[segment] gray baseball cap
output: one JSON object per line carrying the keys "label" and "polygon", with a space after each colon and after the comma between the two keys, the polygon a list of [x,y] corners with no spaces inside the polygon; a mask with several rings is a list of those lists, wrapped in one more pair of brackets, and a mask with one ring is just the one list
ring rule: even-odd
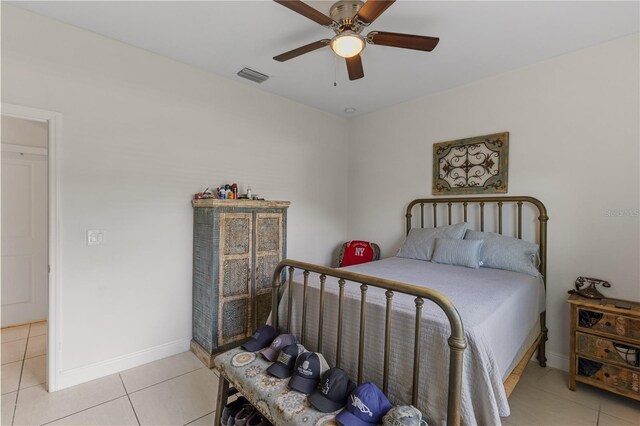
{"label": "gray baseball cap", "polygon": [[422,414],[419,410],[412,406],[404,405],[394,406],[383,418],[383,426],[417,426],[426,425],[426,421],[422,421]]}
{"label": "gray baseball cap", "polygon": [[281,334],[274,339],[270,346],[260,351],[263,357],[272,362],[276,360],[281,349],[289,345],[295,344],[299,343],[297,337],[291,334]]}

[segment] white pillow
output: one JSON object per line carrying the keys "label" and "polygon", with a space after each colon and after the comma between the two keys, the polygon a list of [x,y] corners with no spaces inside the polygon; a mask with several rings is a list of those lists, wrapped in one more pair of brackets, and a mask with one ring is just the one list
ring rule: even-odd
{"label": "white pillow", "polygon": [[468,226],[467,222],[463,222],[458,224],[433,228],[412,228],[396,256],[400,257],[421,260],[431,260],[434,248],[434,242],[436,238],[461,240],[464,236]]}
{"label": "white pillow", "polygon": [[524,241],[516,238],[504,236],[499,234],[486,232],[480,232],[468,230],[464,238],[466,240],[483,240],[484,244],[482,248],[482,256],[483,267],[493,268],[525,273],[536,277],[540,276],[537,266],[537,258],[540,247],[536,244]]}
{"label": "white pillow", "polygon": [[481,256],[481,251],[484,241],[480,240],[464,240],[442,239],[439,238],[435,240],[435,247],[432,258],[432,262],[443,264],[463,266],[470,268],[478,269],[482,265]]}

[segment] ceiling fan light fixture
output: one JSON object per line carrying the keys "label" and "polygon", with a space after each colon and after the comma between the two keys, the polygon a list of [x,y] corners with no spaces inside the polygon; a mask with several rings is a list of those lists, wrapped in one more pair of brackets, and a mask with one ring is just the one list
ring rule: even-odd
{"label": "ceiling fan light fixture", "polygon": [[349,58],[360,54],[364,49],[366,44],[364,38],[352,31],[347,30],[336,36],[332,39],[330,44],[333,51],[339,56],[345,58]]}

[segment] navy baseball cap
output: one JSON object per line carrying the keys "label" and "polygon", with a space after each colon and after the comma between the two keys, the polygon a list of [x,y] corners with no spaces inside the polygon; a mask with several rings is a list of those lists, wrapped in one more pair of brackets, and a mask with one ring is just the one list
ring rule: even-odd
{"label": "navy baseball cap", "polygon": [[346,408],[339,413],[336,417],[336,421],[343,426],[371,426],[380,424],[383,417],[393,406],[382,391],[373,383],[367,382],[357,387],[349,396]]}
{"label": "navy baseball cap", "polygon": [[270,345],[275,338],[277,337],[278,333],[274,328],[269,325],[263,325],[258,328],[254,333],[241,347],[245,349],[250,352],[255,352],[260,350]]}
{"label": "navy baseball cap", "polygon": [[273,340],[269,347],[261,350],[260,352],[264,358],[271,362],[275,361],[281,349],[286,346],[299,343],[297,337],[291,334],[281,334]]}
{"label": "navy baseball cap", "polygon": [[276,361],[267,370],[268,373],[276,377],[283,379],[291,376],[294,368],[297,357],[301,354],[308,351],[300,344],[293,344],[284,347],[280,352]]}
{"label": "navy baseball cap", "polygon": [[323,375],[319,386],[309,397],[310,404],[320,411],[326,413],[337,411],[346,405],[348,396],[352,393],[356,386],[350,379],[347,373],[340,368],[335,367],[330,369]]}
{"label": "navy baseball cap", "polygon": [[296,361],[292,376],[288,384],[289,387],[302,393],[309,394],[316,388],[322,376],[329,368],[327,363],[322,354],[313,352],[306,352],[299,355]]}

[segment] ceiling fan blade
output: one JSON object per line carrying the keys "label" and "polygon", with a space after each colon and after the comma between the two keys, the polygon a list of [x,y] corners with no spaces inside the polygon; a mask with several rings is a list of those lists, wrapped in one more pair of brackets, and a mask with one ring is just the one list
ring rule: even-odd
{"label": "ceiling fan blade", "polygon": [[437,45],[440,39],[436,37],[423,36],[388,32],[370,32],[367,36],[367,41],[375,45],[380,45],[417,50],[426,51],[432,51]]}
{"label": "ceiling fan blade", "polygon": [[310,6],[300,0],[274,0],[275,2],[280,4],[299,14],[300,14],[324,26],[332,26],[335,22],[329,17]]}
{"label": "ceiling fan blade", "polygon": [[356,80],[364,77],[364,73],[360,54],[349,58],[345,58],[349,77],[350,80]]}
{"label": "ceiling fan blade", "polygon": [[321,48],[330,44],[330,39],[322,39],[324,40],[317,41],[301,47],[297,48],[274,57],[273,59],[280,62],[283,62],[304,54]]}
{"label": "ceiling fan blade", "polygon": [[395,0],[368,0],[357,13],[356,16],[357,19],[366,25],[368,25],[375,21],[385,10],[395,2]]}

